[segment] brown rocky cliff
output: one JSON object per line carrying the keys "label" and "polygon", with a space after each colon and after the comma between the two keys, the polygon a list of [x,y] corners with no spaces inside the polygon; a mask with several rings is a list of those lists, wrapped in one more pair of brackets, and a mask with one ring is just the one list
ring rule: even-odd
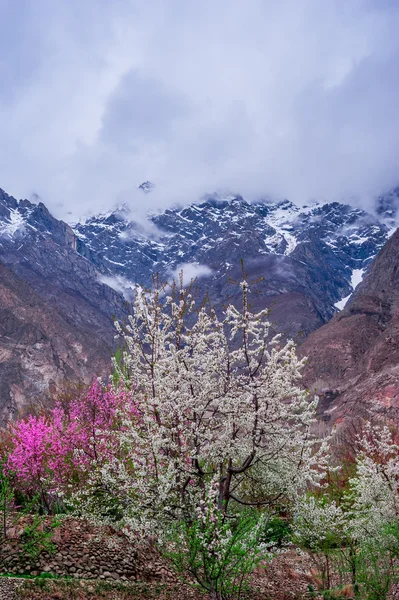
{"label": "brown rocky cliff", "polygon": [[301,354],[308,357],[308,363],[304,372],[304,383],[321,396],[320,411],[326,421],[337,422],[367,413],[371,410],[394,411],[399,405],[399,230],[397,230],[377,256],[363,282],[359,285],[345,309],[337,315],[328,323],[310,335],[300,349]]}
{"label": "brown rocky cliff", "polygon": [[56,390],[68,383],[82,381],[88,383],[94,376],[110,374],[111,356],[115,349],[115,332],[113,317],[123,320],[126,315],[126,303],[123,295],[101,282],[97,268],[76,251],[77,243],[75,234],[69,225],[53,217],[44,204],[23,200],[17,201],[0,189],[0,424],[28,407],[50,402]]}
{"label": "brown rocky cliff", "polygon": [[66,381],[76,382],[81,381],[88,383],[95,374],[102,375],[108,374],[111,366],[111,350],[103,335],[80,323],[74,324],[65,318],[57,308],[48,302],[28,284],[0,262],[0,423],[12,418],[30,402],[37,405],[49,402],[53,393]]}

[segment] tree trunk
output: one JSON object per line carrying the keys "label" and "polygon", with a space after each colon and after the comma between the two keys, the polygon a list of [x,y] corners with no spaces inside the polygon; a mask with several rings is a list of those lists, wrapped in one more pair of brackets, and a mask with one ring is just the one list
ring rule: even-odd
{"label": "tree trunk", "polygon": [[220,591],[215,590],[213,584],[211,584],[210,596],[210,600],[223,600],[221,593]]}

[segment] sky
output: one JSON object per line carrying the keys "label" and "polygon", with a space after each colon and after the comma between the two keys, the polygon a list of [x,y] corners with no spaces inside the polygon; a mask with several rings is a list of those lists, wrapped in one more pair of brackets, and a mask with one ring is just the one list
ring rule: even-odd
{"label": "sky", "polygon": [[[207,192],[239,193],[249,200],[287,198],[302,204],[311,201],[350,201],[371,208],[374,196],[399,183],[399,1],[389,0],[113,0],[0,0],[0,187],[18,198],[38,194],[56,216],[70,220],[126,202],[138,213],[195,201]],[[136,187],[147,179],[157,186],[151,194],[140,193]]]}

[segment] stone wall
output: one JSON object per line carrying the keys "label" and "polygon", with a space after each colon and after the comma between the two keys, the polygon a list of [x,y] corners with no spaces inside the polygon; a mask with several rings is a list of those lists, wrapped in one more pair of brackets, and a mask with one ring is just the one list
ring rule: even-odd
{"label": "stone wall", "polygon": [[[66,517],[55,531],[52,539],[55,549],[54,554],[43,551],[33,559],[23,552],[21,537],[23,530],[23,523],[19,522],[18,528],[9,530],[10,540],[0,548],[0,572],[5,573],[39,575],[43,573],[51,573],[55,575],[89,579],[102,579],[120,581],[170,581],[175,578],[165,562],[153,548],[138,549],[124,536],[108,527],[95,526],[85,521]],[[43,523],[48,525],[49,518]]]}

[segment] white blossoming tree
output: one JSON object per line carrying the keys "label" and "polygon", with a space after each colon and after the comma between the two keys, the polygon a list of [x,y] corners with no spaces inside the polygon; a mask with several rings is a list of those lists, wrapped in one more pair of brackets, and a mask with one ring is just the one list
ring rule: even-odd
{"label": "white blossoming tree", "polygon": [[356,439],[356,471],[339,499],[340,505],[329,499],[327,492],[320,498],[312,497],[298,497],[294,513],[294,538],[298,544],[308,552],[315,563],[322,578],[322,584],[325,590],[330,589],[331,573],[349,575],[353,593],[356,598],[367,600],[383,600],[388,597],[392,584],[398,581],[397,562],[399,555],[399,447],[391,430],[386,426],[381,426],[365,423]]}
{"label": "white blossoming tree", "polygon": [[321,577],[323,589],[328,590],[331,584],[331,565],[337,557],[335,551],[343,546],[348,549],[348,531],[349,519],[341,507],[336,505],[335,501],[330,501],[326,498],[317,498],[313,496],[303,496],[298,498],[294,511],[293,528],[293,539],[297,544],[308,552]]}
{"label": "white blossoming tree", "polygon": [[399,445],[392,430],[387,426],[372,425],[368,423],[359,441],[360,450],[357,460],[356,476],[350,480],[352,505],[350,511],[352,535],[358,546],[358,560],[360,564],[360,579],[368,598],[382,600],[388,597],[391,585],[399,579],[396,565],[399,555]]}
{"label": "white blossoming tree", "polygon": [[353,510],[354,525],[356,529],[356,535],[360,538],[377,537],[382,525],[391,522],[397,522],[399,518],[399,446],[393,438],[392,431],[386,426],[374,426],[366,423],[365,430],[359,443],[360,450],[356,463],[356,476],[351,479],[350,483],[354,499]]}
{"label": "white blossoming tree", "polygon": [[[188,569],[201,585],[216,599],[228,597],[242,575],[251,571],[260,553],[260,540],[265,515],[277,504],[286,502],[309,484],[317,484],[323,475],[326,447],[311,435],[317,401],[309,398],[300,386],[300,373],[303,362],[297,358],[293,342],[284,343],[279,335],[272,337],[266,309],[253,315],[248,304],[249,285],[245,280],[241,283],[242,305],[240,310],[229,304],[220,317],[207,306],[196,307],[192,294],[192,286],[184,288],[181,275],[180,286],[174,286],[168,297],[167,287],[156,282],[151,293],[138,289],[128,324],[116,326],[125,346],[123,361],[116,365],[119,380],[132,389],[137,409],[135,420],[127,417],[125,430],[120,437],[124,460],[115,460],[99,473],[92,472],[92,482],[101,481],[103,495],[118,499],[118,512],[126,529],[137,535],[139,531],[151,534],[164,544],[181,568]],[[91,513],[104,514],[88,492],[79,496],[80,505]]]}

